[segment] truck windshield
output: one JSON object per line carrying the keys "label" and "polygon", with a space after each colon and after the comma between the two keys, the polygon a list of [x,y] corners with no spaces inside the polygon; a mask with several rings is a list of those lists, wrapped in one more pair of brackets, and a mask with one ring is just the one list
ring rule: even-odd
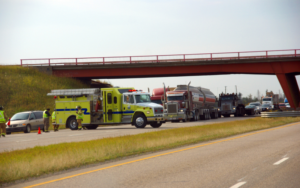
{"label": "truck windshield", "polygon": [[173,101],[177,100],[181,101],[184,100],[183,96],[169,96],[167,97],[168,101]]}
{"label": "truck windshield", "polygon": [[140,95],[135,95],[136,103],[142,103],[151,102],[151,99],[149,94],[142,94]]}
{"label": "truck windshield", "polygon": [[233,100],[233,96],[223,96],[222,95],[221,100]]}
{"label": "truck windshield", "polygon": [[271,98],[263,98],[263,101],[271,101]]}
{"label": "truck windshield", "polygon": [[14,115],[11,119],[11,121],[23,120],[27,120],[29,117],[29,113],[18,113]]}

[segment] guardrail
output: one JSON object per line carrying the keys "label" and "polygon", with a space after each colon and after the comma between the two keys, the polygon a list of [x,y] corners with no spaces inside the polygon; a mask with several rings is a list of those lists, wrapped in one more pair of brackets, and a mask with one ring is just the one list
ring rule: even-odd
{"label": "guardrail", "polygon": [[265,118],[274,117],[295,117],[300,116],[300,111],[281,111],[277,112],[261,112],[261,117]]}
{"label": "guardrail", "polygon": [[161,55],[130,56],[99,57],[90,57],[68,58],[52,58],[30,59],[20,59],[21,66],[53,66],[76,65],[94,65],[117,64],[123,64],[146,63],[154,63],[175,62],[173,61],[182,62],[202,61],[225,60],[248,59],[260,59],[271,58],[294,57],[300,57],[300,49],[290,49],[286,50],[280,50],[258,51],[230,52],[210,53],[183,54]]}

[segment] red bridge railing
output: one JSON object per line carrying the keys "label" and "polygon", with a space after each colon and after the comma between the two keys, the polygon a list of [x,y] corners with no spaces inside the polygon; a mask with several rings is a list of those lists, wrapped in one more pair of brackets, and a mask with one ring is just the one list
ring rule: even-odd
{"label": "red bridge railing", "polygon": [[120,64],[125,64],[148,63],[153,63],[176,62],[183,62],[202,61],[225,60],[248,59],[260,59],[271,58],[294,57],[300,57],[300,49],[290,49],[286,50],[280,50],[258,51],[230,52],[212,53],[181,54],[161,55],[130,56],[99,57],[92,57],[70,58],[52,58],[30,59],[21,59],[21,66],[55,66],[78,65],[97,65]]}

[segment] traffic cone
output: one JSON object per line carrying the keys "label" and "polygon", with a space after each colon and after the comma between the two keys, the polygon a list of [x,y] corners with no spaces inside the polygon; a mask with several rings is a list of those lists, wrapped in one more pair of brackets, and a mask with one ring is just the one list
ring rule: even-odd
{"label": "traffic cone", "polygon": [[39,126],[38,129],[38,134],[41,134],[41,131]]}
{"label": "traffic cone", "polygon": [[9,127],[11,123],[10,122],[10,117],[9,120],[7,124]]}

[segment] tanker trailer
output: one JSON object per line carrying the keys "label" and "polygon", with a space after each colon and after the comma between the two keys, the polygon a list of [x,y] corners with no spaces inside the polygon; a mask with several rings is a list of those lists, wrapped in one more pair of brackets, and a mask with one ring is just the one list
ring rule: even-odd
{"label": "tanker trailer", "polygon": [[177,122],[181,120],[184,122],[191,120],[196,121],[200,119],[203,120],[214,118],[212,119],[218,118],[218,110],[214,107],[216,99],[216,96],[208,89],[200,87],[196,87],[190,86],[190,82],[188,85],[177,85],[174,91],[165,91],[165,100],[163,100],[164,114],[164,120],[167,121]]}

